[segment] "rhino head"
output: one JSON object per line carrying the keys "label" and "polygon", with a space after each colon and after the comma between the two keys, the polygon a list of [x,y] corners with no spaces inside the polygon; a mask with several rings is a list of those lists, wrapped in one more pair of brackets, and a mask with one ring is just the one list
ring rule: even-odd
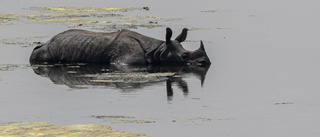
{"label": "rhino head", "polygon": [[171,40],[172,35],[172,31],[169,27],[166,30],[166,39],[165,43],[162,44],[160,52],[157,52],[161,55],[159,55],[159,59],[162,64],[185,64],[190,65],[207,66],[211,64],[211,63],[207,55],[202,41],[200,41],[200,48],[194,51],[189,51],[183,48],[182,44],[180,43],[186,40],[187,34],[188,29],[184,28],[181,33],[175,40]]}

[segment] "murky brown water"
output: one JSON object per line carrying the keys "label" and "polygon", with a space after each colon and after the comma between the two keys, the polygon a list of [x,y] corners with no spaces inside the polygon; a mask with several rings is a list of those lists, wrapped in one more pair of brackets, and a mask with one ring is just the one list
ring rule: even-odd
{"label": "murky brown water", "polygon": [[[319,92],[320,72],[319,23],[318,14],[320,10],[318,1],[301,1],[295,0],[273,1],[240,1],[230,0],[170,1],[118,0],[104,1],[96,0],[88,2],[83,0],[56,1],[48,0],[0,0],[0,122],[49,122],[55,125],[84,125],[93,124],[110,126],[114,130],[147,134],[147,136],[290,136],[319,136],[320,110]],[[150,84],[142,84],[137,87],[130,85],[118,85],[113,83],[108,86],[100,84],[96,85],[91,82],[83,83],[84,77],[80,77],[76,83],[71,82],[65,77],[70,77],[77,67],[58,68],[65,70],[63,74],[58,74],[54,77],[42,72],[41,76],[34,73],[34,68],[29,66],[28,61],[32,49],[39,43],[45,42],[56,34],[71,28],[83,29],[107,32],[125,28],[159,39],[164,39],[166,26],[172,27],[175,37],[185,27],[190,29],[187,41],[183,43],[188,50],[198,49],[200,40],[204,41],[207,53],[213,63],[207,71],[205,79],[202,87],[199,73],[185,72],[179,76],[178,82],[170,83],[174,94],[168,98],[168,84],[167,79],[156,79]],[[138,73],[141,81],[149,78],[148,73]],[[133,78],[131,74],[126,73],[129,79]],[[182,86],[187,84],[188,92],[184,92],[186,86]],[[107,72],[105,67],[98,69]],[[148,11],[142,7],[149,7]]]}

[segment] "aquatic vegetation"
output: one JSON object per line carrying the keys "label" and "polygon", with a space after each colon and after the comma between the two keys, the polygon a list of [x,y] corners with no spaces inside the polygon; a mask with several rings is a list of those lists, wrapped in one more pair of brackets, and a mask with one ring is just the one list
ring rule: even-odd
{"label": "aquatic vegetation", "polygon": [[126,12],[136,10],[140,10],[143,8],[121,8],[103,7],[31,7],[30,9],[34,10],[38,10],[53,11],[67,12],[74,13],[84,13],[101,12],[105,12],[103,11],[110,12]]}
{"label": "aquatic vegetation", "polygon": [[[139,10],[146,10],[142,8],[119,8],[97,7],[31,7],[25,10],[30,10],[39,12],[39,14],[4,14],[0,13],[0,25],[10,25],[29,24],[27,23],[36,24],[46,24],[65,25],[71,28],[76,28],[89,27],[93,29],[105,31],[115,31],[125,29],[150,28],[149,29],[157,27],[163,27],[165,23],[183,20],[180,18],[166,18],[158,17],[147,15],[140,14],[133,17],[131,13],[128,17],[125,12],[133,12]],[[31,39],[21,38],[12,38],[10,39],[0,39],[0,46],[7,45],[22,45],[26,46],[42,44],[41,43],[43,39],[39,39],[35,38]]]}
{"label": "aquatic vegetation", "polygon": [[176,74],[174,73],[148,73],[141,72],[137,73],[110,73],[92,74],[88,74],[78,76],[80,77],[90,77],[94,79],[90,80],[91,82],[106,83],[118,82],[121,83],[148,83],[155,82],[164,81],[168,79],[168,77],[172,77]]}
{"label": "aquatic vegetation", "polygon": [[0,46],[10,45],[14,45],[25,46],[25,47],[29,46],[33,46],[42,44],[42,42],[40,42],[42,39],[48,37],[46,36],[41,36],[37,37],[23,38],[18,37],[16,38],[0,39]]}
{"label": "aquatic vegetation", "polygon": [[96,136],[107,137],[121,136],[132,137],[143,137],[147,136],[143,134],[129,132],[125,132],[113,130],[109,126],[101,125],[71,125],[67,126],[53,125],[47,122],[14,122],[10,123],[5,123],[0,125],[0,136],[13,137],[34,136],[53,136],[74,137],[93,136],[98,137]]}
{"label": "aquatic vegetation", "polygon": [[227,117],[229,118],[220,118],[217,120],[235,120],[235,118],[231,118]]}
{"label": "aquatic vegetation", "polygon": [[129,116],[115,115],[92,115],[91,117],[98,118],[99,119],[103,119],[114,118],[112,119],[117,118],[121,118],[132,119],[136,117]]}
{"label": "aquatic vegetation", "polygon": [[192,27],[194,28],[189,28],[188,30],[192,31],[203,30],[207,30],[211,28],[196,28]]}
{"label": "aquatic vegetation", "polygon": [[209,122],[213,119],[209,118],[197,117],[194,117],[190,118],[181,118],[178,120],[185,121],[194,121],[192,122],[196,121],[205,122]]}
{"label": "aquatic vegetation", "polygon": [[178,118],[179,121],[184,122],[190,122],[197,123],[195,122],[199,123],[206,122],[211,122],[215,120],[235,120],[235,118],[225,117],[227,118],[216,118],[216,119],[201,117],[193,117],[189,118]]}
{"label": "aquatic vegetation", "polygon": [[277,103],[274,103],[274,105],[284,105],[293,104],[293,102],[281,102]]}
{"label": "aquatic vegetation", "polygon": [[106,121],[104,122],[109,122],[114,124],[115,123],[134,123],[139,124],[152,123],[156,123],[156,121],[152,120],[135,120],[134,121],[135,117],[127,116],[115,115],[115,116],[113,115],[107,116],[101,115],[103,116],[91,116],[91,117],[100,119],[104,119]]}
{"label": "aquatic vegetation", "polygon": [[110,120],[112,121],[108,121],[106,122],[117,123],[134,123],[138,124],[153,123],[157,123],[155,121],[151,121],[141,120]]}
{"label": "aquatic vegetation", "polygon": [[[124,29],[151,28],[159,27],[163,27],[166,23],[176,21],[183,20],[180,18],[166,18],[158,17],[147,15],[142,14],[133,16],[130,13],[130,16],[127,16],[127,12],[133,12],[139,10],[143,10],[147,12],[143,7],[139,8],[123,8],[101,7],[31,7],[24,10],[30,10],[39,12],[39,14],[4,14],[0,13],[0,25],[8,25],[33,24],[46,24],[63,25],[67,26],[71,28],[78,28],[89,27],[92,29],[106,31],[116,31]],[[0,39],[0,46],[7,45],[15,45],[32,46],[41,44],[44,40],[35,38],[32,39],[28,38],[12,38],[10,39]]]}
{"label": "aquatic vegetation", "polygon": [[215,10],[204,10],[206,11],[202,11],[200,12],[213,13],[218,12]]}
{"label": "aquatic vegetation", "polygon": [[0,64],[0,71],[12,71],[18,69],[24,69],[28,67],[30,67],[30,65],[26,64]]}
{"label": "aquatic vegetation", "polygon": [[128,29],[134,29],[140,27],[152,28],[157,27],[161,27],[163,22],[169,22],[182,20],[179,18],[174,18],[168,19],[159,17],[142,15],[132,16],[126,16],[125,13],[128,12],[132,12],[138,10],[146,10],[142,8],[122,8],[100,7],[32,7],[28,9],[36,11],[42,14],[27,14],[23,15],[13,14],[0,14],[0,25],[32,23],[49,24],[66,25],[70,27],[91,27],[95,29],[111,31],[127,28]]}

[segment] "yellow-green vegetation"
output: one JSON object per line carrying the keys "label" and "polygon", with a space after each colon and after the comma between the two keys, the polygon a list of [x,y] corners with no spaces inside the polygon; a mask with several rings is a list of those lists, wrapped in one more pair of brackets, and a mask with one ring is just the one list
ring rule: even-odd
{"label": "yellow-green vegetation", "polygon": [[206,30],[210,28],[197,28],[191,27],[193,28],[188,28],[188,30],[193,31],[202,30]]}
{"label": "yellow-green vegetation", "polygon": [[126,28],[130,28],[145,27],[150,28],[157,27],[161,26],[159,22],[165,22],[176,21],[180,20],[179,18],[173,19],[167,19],[158,17],[142,15],[132,16],[125,16],[126,12],[132,12],[138,10],[143,10],[143,8],[121,8],[99,7],[32,7],[28,9],[40,12],[37,14],[26,14],[22,15],[14,14],[0,14],[0,25],[9,25],[29,23],[53,24],[66,25],[70,27],[94,27],[95,29],[114,30]]}
{"label": "yellow-green vegetation", "polygon": [[[136,29],[140,27],[149,28],[162,27],[166,22],[179,21],[182,19],[180,18],[164,18],[147,15],[148,11],[147,11],[142,8],[123,8],[101,7],[31,7],[27,10],[37,11],[39,14],[6,14],[0,13],[0,25],[9,25],[32,24],[45,24],[64,25],[72,28],[76,28],[89,27],[93,29],[101,30],[106,31],[117,31],[123,29]],[[10,38],[12,39],[0,39],[0,46],[7,45],[21,45],[25,46],[41,44],[42,39],[38,40],[34,39]],[[133,12],[138,10],[142,10],[146,12],[144,15],[143,12],[139,12],[139,15],[132,16],[131,13],[129,17],[126,12]]]}
{"label": "yellow-green vegetation", "polygon": [[227,118],[218,118],[214,119],[201,117],[192,117],[190,118],[178,118],[178,120],[188,122],[188,121],[193,122],[210,122],[216,120],[235,120],[235,118],[225,117]]}
{"label": "yellow-green vegetation", "polygon": [[229,118],[220,118],[217,120],[235,120],[235,118],[231,118],[227,117]]}
{"label": "yellow-green vegetation", "polygon": [[[71,27],[78,26],[81,24],[90,24],[90,18],[103,18],[121,16],[123,15],[115,14],[109,14],[109,12],[122,11],[131,11],[135,9],[131,8],[102,8],[84,7],[80,8],[72,7],[32,7],[29,9],[33,10],[37,10],[43,14],[27,14],[23,15],[13,14],[0,14],[0,23],[10,23],[17,24],[17,22],[21,22],[26,23],[30,22],[33,23],[50,23],[67,25]],[[93,13],[96,12],[107,12],[102,14]]]}
{"label": "yellow-green vegetation", "polygon": [[114,116],[110,115],[112,116],[92,116],[92,117],[100,119],[104,119],[106,122],[115,123],[132,123],[141,124],[152,123],[156,123],[156,121],[152,120],[135,120],[135,117],[127,116],[117,116],[119,115]]}
{"label": "yellow-green vegetation", "polygon": [[181,118],[178,120],[185,121],[196,121],[207,122],[211,121],[211,118],[195,117],[191,117],[193,118]]}
{"label": "yellow-green vegetation", "polygon": [[136,117],[129,116],[115,115],[99,115],[101,116],[97,115],[94,115],[90,117],[101,119],[113,119],[122,118],[129,119],[133,119]]}
{"label": "yellow-green vegetation", "polygon": [[29,46],[39,45],[43,43],[39,42],[42,38],[45,38],[45,36],[41,36],[43,37],[39,37],[25,38],[12,38],[4,39],[0,39],[0,46],[11,45]]}
{"label": "yellow-green vegetation", "polygon": [[24,136],[33,137],[51,137],[55,136],[66,137],[121,137],[143,137],[147,136],[143,134],[129,132],[125,132],[113,130],[109,126],[101,125],[71,125],[67,126],[53,125],[47,122],[15,122],[11,123],[1,124],[0,129],[0,136],[7,137],[26,137]]}
{"label": "yellow-green vegetation", "polygon": [[129,83],[146,83],[163,81],[168,79],[168,77],[172,77],[176,74],[174,73],[151,73],[138,72],[134,73],[111,73],[93,74],[89,74],[79,76],[81,77],[91,77],[96,79],[91,80],[91,82],[109,83],[110,82]]}
{"label": "yellow-green vegetation", "polygon": [[106,120],[107,122],[116,123],[134,123],[138,124],[153,123],[157,123],[154,121],[140,120]]}
{"label": "yellow-green vegetation", "polygon": [[120,8],[104,7],[32,7],[30,8],[34,10],[38,10],[55,11],[65,12],[76,13],[86,13],[101,12],[105,11],[110,12],[126,12],[128,11],[139,10],[143,8]]}
{"label": "yellow-green vegetation", "polygon": [[27,64],[0,64],[0,71],[11,71],[17,69],[26,69],[27,67],[31,67]]}

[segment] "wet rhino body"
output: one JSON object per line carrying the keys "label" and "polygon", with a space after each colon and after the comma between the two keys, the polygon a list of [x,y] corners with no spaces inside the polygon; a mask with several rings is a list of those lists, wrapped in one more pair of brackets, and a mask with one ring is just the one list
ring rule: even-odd
{"label": "wet rhino body", "polygon": [[182,33],[174,40],[171,40],[172,32],[171,28],[167,28],[166,37],[166,41],[163,41],[148,37],[132,31],[127,30],[117,31],[119,32],[105,33],[94,32],[83,30],[69,30],[56,35],[46,43],[40,46],[35,47],[30,57],[30,64],[61,63],[80,62],[84,63],[125,64],[188,64],[209,65],[210,61],[206,53],[202,41],[199,49],[195,51],[189,51],[184,49],[180,43],[186,39],[187,29],[183,29]]}

